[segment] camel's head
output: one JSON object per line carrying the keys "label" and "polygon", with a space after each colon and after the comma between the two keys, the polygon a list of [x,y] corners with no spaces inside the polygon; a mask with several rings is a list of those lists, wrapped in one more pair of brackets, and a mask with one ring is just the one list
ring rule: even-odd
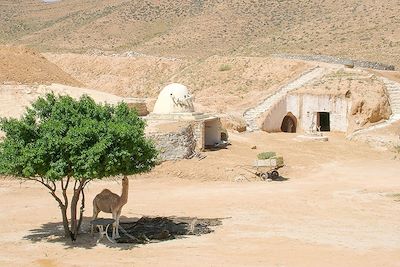
{"label": "camel's head", "polygon": [[127,186],[129,184],[129,180],[128,177],[125,176],[122,180],[122,184],[123,186]]}

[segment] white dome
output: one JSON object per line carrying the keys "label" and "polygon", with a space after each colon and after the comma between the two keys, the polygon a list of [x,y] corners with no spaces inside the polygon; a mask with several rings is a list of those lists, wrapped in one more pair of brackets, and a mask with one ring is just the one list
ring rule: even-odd
{"label": "white dome", "polygon": [[160,93],[153,109],[153,113],[157,114],[161,114],[180,113],[194,112],[193,102],[192,101],[192,97],[189,93],[187,87],[181,84],[177,83],[172,83],[163,88]]}

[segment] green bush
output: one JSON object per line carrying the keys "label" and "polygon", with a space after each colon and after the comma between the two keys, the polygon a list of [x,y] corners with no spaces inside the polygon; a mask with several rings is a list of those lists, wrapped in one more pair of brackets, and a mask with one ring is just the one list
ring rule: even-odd
{"label": "green bush", "polygon": [[274,152],[263,152],[259,154],[258,153],[257,158],[261,160],[265,159],[269,159],[275,157],[276,155],[276,153]]}

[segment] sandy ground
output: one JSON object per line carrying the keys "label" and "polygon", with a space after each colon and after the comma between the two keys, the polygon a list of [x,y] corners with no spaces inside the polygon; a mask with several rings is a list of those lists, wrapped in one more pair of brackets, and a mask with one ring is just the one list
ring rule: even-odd
{"label": "sandy ground", "polygon": [[[95,245],[93,238],[85,233],[75,245],[57,237],[60,218],[57,204],[40,185],[4,179],[0,181],[0,223],[4,226],[0,230],[0,266],[190,266],[396,266],[400,266],[400,199],[396,193],[400,193],[400,161],[395,159],[393,153],[373,150],[366,145],[347,141],[339,134],[330,134],[330,141],[326,143],[300,143],[294,140],[295,134],[280,134],[253,133],[249,134],[231,134],[232,144],[229,149],[204,153],[208,156],[200,162],[196,159],[165,163],[148,174],[131,178],[129,201],[123,210],[123,221],[142,216],[190,216],[204,218],[222,218],[222,225],[215,227],[211,234],[137,246],[120,245],[115,246],[105,242]],[[232,177],[241,173],[239,165],[250,164],[256,154],[266,150],[272,150],[284,155],[287,165],[281,172],[289,180],[278,182],[267,182],[255,181],[233,182]],[[119,193],[121,185],[112,180],[92,183],[87,191],[87,199],[91,200],[104,186]],[[91,216],[91,201],[87,201],[86,217]],[[87,219],[82,230],[88,231]],[[256,150],[249,149],[253,145],[258,145]]]}

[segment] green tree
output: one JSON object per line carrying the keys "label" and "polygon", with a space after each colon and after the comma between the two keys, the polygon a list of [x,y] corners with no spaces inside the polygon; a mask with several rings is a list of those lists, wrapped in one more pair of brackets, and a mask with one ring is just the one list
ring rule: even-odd
{"label": "green tree", "polygon": [[[90,181],[116,175],[129,175],[149,171],[155,164],[157,152],[152,142],[146,138],[144,134],[145,122],[123,102],[115,106],[97,104],[89,96],[82,96],[78,101],[68,96],[56,96],[52,93],[36,100],[20,119],[0,119],[0,129],[5,132],[6,136],[0,144],[0,174],[13,176],[38,182],[48,189],[53,198],[57,201],[61,211],[65,235],[75,240],[78,234],[82,221],[85,204],[85,198],[84,189]],[[71,189],[72,197],[69,201],[68,193]],[[80,212],[77,211],[80,202]]]}

